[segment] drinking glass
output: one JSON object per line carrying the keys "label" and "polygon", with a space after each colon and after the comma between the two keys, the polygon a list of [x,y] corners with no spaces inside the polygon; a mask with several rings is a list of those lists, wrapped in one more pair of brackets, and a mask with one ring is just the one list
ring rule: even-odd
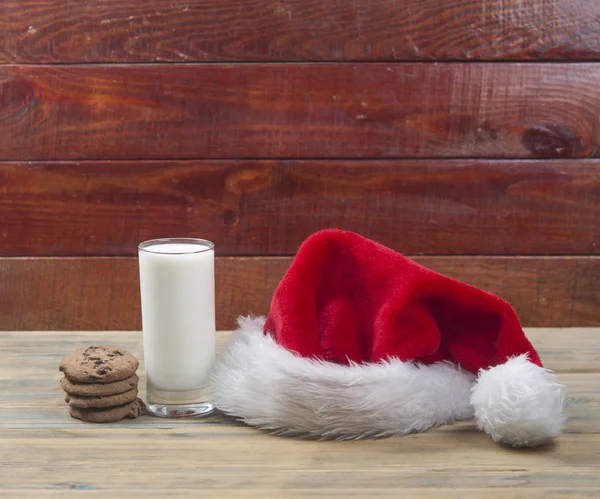
{"label": "drinking glass", "polygon": [[210,375],[215,357],[216,330],[215,325],[214,256],[214,244],[208,240],[189,238],[167,238],[143,241],[138,248],[142,318],[144,361],[146,375],[147,405],[149,413],[156,416],[171,418],[206,415],[212,412],[213,406],[207,401],[210,384]]}

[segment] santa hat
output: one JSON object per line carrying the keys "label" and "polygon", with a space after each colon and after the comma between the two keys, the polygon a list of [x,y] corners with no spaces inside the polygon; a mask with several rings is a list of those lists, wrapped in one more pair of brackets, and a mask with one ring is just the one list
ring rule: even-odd
{"label": "santa hat", "polygon": [[212,388],[213,400],[217,408],[254,426],[281,434],[315,438],[348,439],[389,436],[415,432],[474,416],[478,427],[491,435],[495,441],[517,446],[537,446],[562,433],[564,388],[544,366],[523,332],[517,315],[508,303],[489,293],[434,272],[388,248],[354,233],[327,229],[312,235],[304,242],[272,298],[269,316],[265,318],[240,318],[237,332],[214,368]]}

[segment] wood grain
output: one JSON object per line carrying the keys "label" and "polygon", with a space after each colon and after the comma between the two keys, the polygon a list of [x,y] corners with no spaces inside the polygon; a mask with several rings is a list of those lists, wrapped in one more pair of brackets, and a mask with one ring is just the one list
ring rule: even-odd
{"label": "wood grain", "polygon": [[289,158],[477,157],[548,158],[596,156],[600,139],[600,95],[597,84],[600,77],[600,64],[391,64],[326,64],[169,65],[168,72],[162,65],[106,66],[0,66],[0,160],[88,159]]}
{"label": "wood grain", "polygon": [[431,160],[381,161],[212,161],[156,161],[0,163],[0,180],[5,191],[0,197],[0,256],[30,256],[135,255],[139,241],[181,234],[214,240],[219,255],[293,255],[305,237],[326,226],[356,231],[400,251],[413,254],[598,254],[600,246],[600,160],[517,161],[435,161]]}
{"label": "wood grain", "polygon": [[[539,487],[527,489],[513,486],[491,489],[483,488],[458,488],[454,490],[446,488],[402,488],[403,498],[422,499],[433,499],[442,495],[447,499],[478,499],[484,496],[489,499],[504,499],[508,496],[515,496],[521,499],[572,499],[593,497],[598,489],[579,487],[575,489],[556,487]],[[298,498],[307,497],[319,499],[326,498],[364,497],[365,494],[371,497],[396,499],[399,493],[393,485],[388,488],[369,488],[347,489],[340,487],[335,490],[327,489],[325,495],[321,495],[312,488],[296,488],[292,489],[278,485],[272,485],[253,489],[231,488],[220,490],[203,490],[202,499],[221,499],[226,494],[228,498],[247,499],[260,499],[281,497],[284,493],[286,498]],[[56,485],[54,490],[25,489],[19,490],[10,489],[6,492],[0,491],[0,497],[9,499],[18,498],[27,498],[46,499],[82,497],[81,490],[85,490],[85,497],[96,498],[114,498],[113,491],[90,490],[83,484],[64,482]],[[174,493],[169,489],[136,490],[127,488],[127,497],[135,498],[174,497],[185,498],[197,497],[197,489],[179,489]]]}
{"label": "wood grain", "polygon": [[598,328],[526,328],[526,335],[532,343],[547,367],[556,372],[567,373],[581,373],[600,372],[600,349],[596,348],[599,338]]}
{"label": "wood grain", "polygon": [[[589,361],[585,351],[564,346],[563,338],[572,338],[572,345],[587,345],[592,352],[600,349],[600,329],[581,330],[531,330],[527,333],[545,341],[545,351],[556,353],[546,362],[566,387],[566,429],[553,445],[530,450],[516,450],[494,444],[490,437],[477,430],[472,420],[402,437],[349,442],[318,442],[272,436],[240,424],[218,413],[206,419],[168,420],[149,417],[107,425],[88,424],[69,418],[59,385],[58,365],[64,353],[89,342],[95,334],[140,356],[140,387],[144,398],[145,379],[140,332],[28,332],[0,333],[0,374],[2,410],[0,414],[0,496],[9,497],[100,497],[152,497],[199,497],[240,497],[244,498],[291,497],[397,497],[400,489],[403,497],[464,499],[518,497],[528,499],[594,497],[600,486],[600,404],[598,364],[586,374],[562,373],[560,365],[575,372]],[[558,351],[563,350],[570,360],[565,364]],[[227,340],[227,334],[219,334],[221,348]]]}
{"label": "wood grain", "polygon": [[[75,433],[82,428],[80,423],[68,417],[64,394],[60,391],[58,375],[54,375],[50,378],[46,372],[47,377],[43,383],[36,381],[33,374],[24,382],[22,378],[19,384],[8,381],[6,389],[15,390],[3,398],[3,412],[0,418],[0,433],[4,430],[46,429],[50,428],[67,433]],[[558,381],[565,386],[568,397],[566,403],[566,412],[569,419],[568,434],[592,434],[600,439],[600,398],[594,385],[600,384],[600,374],[590,372],[583,374],[557,374]],[[245,436],[250,432],[239,423],[218,412],[209,422],[220,426],[224,435],[241,435]],[[442,435],[450,433],[457,437],[464,433],[477,433],[472,420],[436,429],[437,433]],[[162,430],[166,422],[149,417],[136,421],[134,426],[140,429]],[[140,372],[139,396],[145,399],[145,376]],[[76,344],[71,340],[72,349],[88,343],[92,338],[91,333],[87,333],[87,338],[83,338]],[[127,429],[132,426],[128,420],[110,426]],[[23,396],[22,389],[25,383],[35,396]],[[169,426],[181,425],[186,422],[176,421]],[[45,407],[41,412],[32,412],[37,407]],[[39,365],[37,377],[44,376]],[[56,366],[50,366],[50,370],[54,372]],[[98,338],[107,335],[103,331]],[[31,355],[25,362],[31,362]],[[118,343],[119,347],[124,347],[123,343]]]}
{"label": "wood grain", "polygon": [[[0,258],[0,330],[105,330],[140,329],[140,321],[137,258]],[[417,257],[416,261],[435,270],[495,293],[509,301],[517,310],[525,326],[551,326],[555,327],[594,326],[600,323],[600,292],[597,284],[600,276],[600,257]],[[291,258],[265,257],[221,257],[216,260],[216,278],[217,328],[232,329],[239,315],[267,314],[271,296],[290,263]]]}
{"label": "wood grain", "polygon": [[133,0],[106,0],[94,3],[71,0],[38,1],[34,0],[3,0],[0,11],[0,62],[36,63],[247,61],[515,60],[543,60],[600,59],[600,4],[592,0],[555,0],[551,1],[519,0],[344,0],[289,0],[278,2],[263,0],[230,0],[225,3],[215,0],[155,0],[144,2]]}
{"label": "wood grain", "polygon": [[[431,499],[445,495],[445,490],[479,489],[480,496],[470,493],[469,497],[513,497],[513,487],[525,494],[516,497],[543,497],[535,494],[537,487],[551,491],[555,487],[564,494],[566,484],[572,483],[571,495],[545,497],[581,497],[598,485],[598,466],[593,457],[600,447],[600,436],[596,434],[570,434],[563,436],[556,448],[518,454],[509,450],[497,450],[489,437],[468,427],[450,434],[433,431],[422,435],[350,444],[321,442],[296,442],[265,435],[253,435],[250,430],[215,429],[213,425],[197,423],[180,430],[168,428],[151,430],[130,426],[124,431],[88,427],[85,431],[20,430],[17,438],[4,430],[0,431],[10,450],[1,458],[2,463],[13,462],[15,470],[10,474],[3,468],[4,488],[38,491],[75,488],[103,491],[107,498],[132,489],[150,489],[151,493],[169,492],[187,497],[198,497],[198,487],[215,497],[237,497],[238,492],[262,491],[265,497],[362,497],[368,496],[398,497],[398,488],[402,487],[403,497],[407,497],[405,489],[419,493],[418,497]],[[452,498],[462,497],[453,492]]]}

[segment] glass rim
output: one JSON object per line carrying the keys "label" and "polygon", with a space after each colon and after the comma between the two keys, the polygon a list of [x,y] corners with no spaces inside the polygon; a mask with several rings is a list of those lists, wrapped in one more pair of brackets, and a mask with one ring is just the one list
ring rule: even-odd
{"label": "glass rim", "polygon": [[[196,254],[214,250],[214,243],[208,240],[198,238],[180,237],[175,237],[171,238],[158,238],[144,241],[138,244],[138,251],[141,251],[158,255],[179,255]],[[196,250],[165,253],[160,251],[152,251],[151,247],[156,246],[160,246],[166,244],[173,244],[177,244],[202,246],[202,248]]]}

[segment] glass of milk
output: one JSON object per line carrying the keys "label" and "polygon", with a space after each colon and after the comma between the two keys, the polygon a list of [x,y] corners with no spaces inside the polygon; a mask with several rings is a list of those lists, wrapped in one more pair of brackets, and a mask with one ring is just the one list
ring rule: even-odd
{"label": "glass of milk", "polygon": [[215,336],[214,245],[210,241],[190,238],[169,238],[145,241],[138,246],[140,281],[144,360],[147,388],[147,405],[149,413],[161,417],[182,417],[206,415],[212,412],[213,406],[207,402],[211,371],[215,356]]}

